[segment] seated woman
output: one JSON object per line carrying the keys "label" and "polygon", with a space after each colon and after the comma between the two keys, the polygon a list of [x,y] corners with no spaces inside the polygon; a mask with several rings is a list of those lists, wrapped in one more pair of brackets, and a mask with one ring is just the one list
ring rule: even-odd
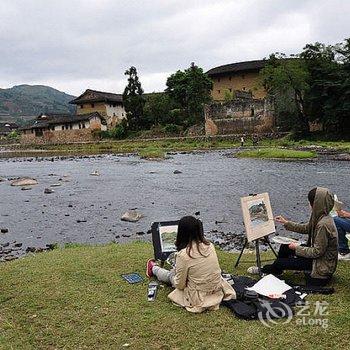
{"label": "seated woman", "polygon": [[[289,221],[281,216],[277,216],[275,220],[280,223],[282,223],[287,230],[308,235],[308,243],[304,246],[293,243],[286,245],[282,245],[277,258],[272,265],[267,265],[262,268],[262,273],[282,274],[284,270],[296,270],[305,271],[307,285],[322,286],[327,285],[336,269],[337,263],[337,231],[332,218],[329,214],[334,205],[334,198],[327,188],[318,187],[313,189],[309,192],[308,197],[312,212],[309,222],[306,224],[300,224]],[[248,268],[248,272],[255,273],[257,269],[256,267]]]}
{"label": "seated woman", "polygon": [[191,216],[185,216],[179,221],[177,237],[175,244],[177,249],[175,261],[175,269],[169,271],[158,266],[154,260],[147,261],[147,269],[146,273],[148,277],[154,276],[160,281],[172,285],[175,289],[168,296],[173,302],[180,306],[184,307],[191,312],[198,313],[208,310],[217,310],[222,300],[228,300],[236,297],[235,292],[231,286],[221,277],[221,271],[215,249],[212,243],[206,240],[203,233],[203,227],[201,221]]}

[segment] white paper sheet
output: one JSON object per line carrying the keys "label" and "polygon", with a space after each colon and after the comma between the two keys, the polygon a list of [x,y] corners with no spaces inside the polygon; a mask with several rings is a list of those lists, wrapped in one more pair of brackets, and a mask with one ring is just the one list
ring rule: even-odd
{"label": "white paper sheet", "polygon": [[257,282],[253,287],[252,287],[246,289],[251,290],[257,292],[257,293],[267,297],[271,295],[280,295],[284,293],[288,290],[292,288],[283,281],[271,274],[269,274]]}

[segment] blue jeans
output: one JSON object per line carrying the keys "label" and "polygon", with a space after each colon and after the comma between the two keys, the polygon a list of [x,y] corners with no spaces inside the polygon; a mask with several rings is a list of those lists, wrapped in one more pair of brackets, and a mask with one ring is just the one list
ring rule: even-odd
{"label": "blue jeans", "polygon": [[350,219],[338,217],[334,217],[334,221],[338,232],[338,248],[339,252],[345,254],[350,252],[350,251],[347,238],[345,236],[348,231],[350,234]]}

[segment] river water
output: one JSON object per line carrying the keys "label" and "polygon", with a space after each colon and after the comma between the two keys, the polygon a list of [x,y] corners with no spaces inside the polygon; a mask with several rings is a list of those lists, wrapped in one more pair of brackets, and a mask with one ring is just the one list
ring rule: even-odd
{"label": "river water", "polygon": [[[108,155],[86,158],[73,158],[54,161],[47,160],[4,159],[0,160],[0,178],[33,177],[40,183],[28,191],[22,191],[21,188],[10,186],[10,180],[0,182],[0,228],[8,228],[8,233],[0,234],[0,244],[17,242],[23,244],[19,254],[29,246],[42,247],[50,243],[65,243],[69,242],[88,243],[123,242],[138,239],[150,241],[151,237],[147,232],[152,222],[178,219],[184,215],[191,215],[199,211],[206,232],[215,241],[225,244],[231,237],[239,236],[244,233],[240,203],[240,197],[253,193],[269,192],[274,215],[281,214],[293,220],[304,221],[308,218],[307,192],[315,186],[329,187],[344,202],[350,201],[350,163],[326,160],[288,162],[282,161],[231,158],[229,150],[202,153],[177,154],[163,161],[153,161],[141,160],[135,156]],[[121,222],[120,217],[127,209],[137,208],[144,216],[138,223]],[[53,194],[44,194],[44,189],[59,181],[59,177],[65,179],[60,187],[55,187]],[[90,172],[98,170],[101,176],[91,176]],[[174,170],[180,170],[181,174],[174,174]],[[226,243],[228,249],[236,248]]]}

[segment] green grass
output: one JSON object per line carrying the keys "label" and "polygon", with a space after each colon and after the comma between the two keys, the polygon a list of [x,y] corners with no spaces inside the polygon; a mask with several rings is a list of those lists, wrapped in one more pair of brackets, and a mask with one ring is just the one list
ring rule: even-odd
{"label": "green grass", "polygon": [[276,148],[260,148],[256,149],[241,151],[236,154],[237,157],[242,158],[259,158],[280,159],[308,159],[317,157],[316,153],[312,151],[306,151],[286,149]]}
{"label": "green grass", "polygon": [[160,149],[153,147],[146,147],[138,152],[138,154],[141,158],[146,159],[164,159],[165,157],[165,152],[161,149]]}
{"label": "green grass", "polygon": [[[123,245],[111,244],[103,246],[82,246],[60,249],[27,257],[16,261],[0,264],[0,349],[121,349],[123,344],[130,344],[129,349],[313,349],[347,349],[350,339],[350,334],[347,327],[350,323],[350,302],[348,265],[345,261],[339,264],[335,282],[336,293],[332,295],[314,295],[307,297],[310,302],[321,300],[329,302],[329,326],[326,330],[316,326],[300,326],[293,321],[288,324],[278,324],[271,329],[264,326],[258,321],[244,321],[236,318],[225,308],[210,313],[192,314],[172,304],[167,298],[167,294],[172,290],[168,287],[160,288],[156,301],[152,303],[146,301],[147,281],[136,285],[130,285],[121,279],[120,274],[134,271],[144,275],[145,261],[152,256],[153,250],[151,245],[146,243],[134,243]],[[219,260],[223,270],[232,272],[232,267],[237,255],[218,251]],[[247,260],[253,260],[253,255],[245,255],[237,273],[243,273],[248,265]],[[301,278],[289,273],[290,278]],[[264,258],[271,256],[265,253]]]}

